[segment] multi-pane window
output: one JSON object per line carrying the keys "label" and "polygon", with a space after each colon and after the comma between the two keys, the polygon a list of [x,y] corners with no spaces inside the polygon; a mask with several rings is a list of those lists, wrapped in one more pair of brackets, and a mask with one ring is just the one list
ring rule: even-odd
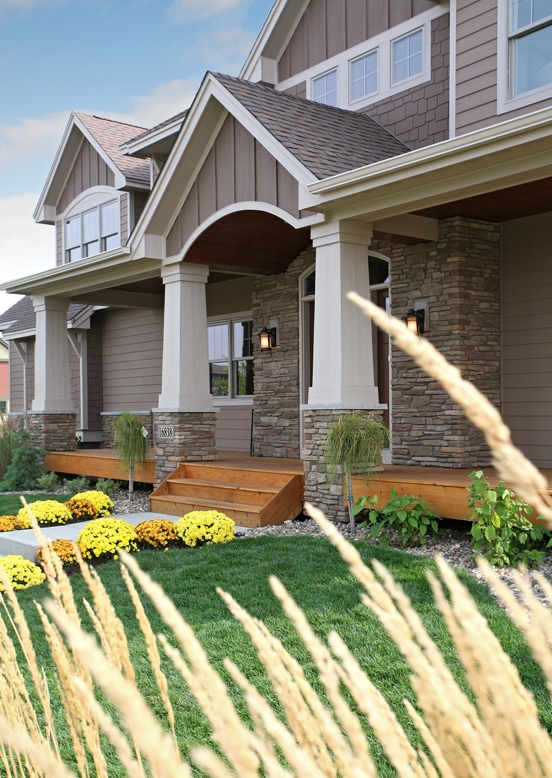
{"label": "multi-pane window", "polygon": [[317,102],[337,107],[337,70],[333,70],[317,78],[314,78],[312,82],[312,99]]}
{"label": "multi-pane window", "polygon": [[377,52],[375,51],[351,62],[350,76],[351,92],[351,101],[357,100],[369,95],[376,93],[378,88],[378,59]]}
{"label": "multi-pane window", "polygon": [[512,0],[510,31],[510,64],[511,82],[510,91],[512,97],[552,84],[552,0]]}
{"label": "multi-pane window", "polygon": [[393,42],[392,47],[392,79],[394,84],[423,74],[423,30],[420,29]]}
{"label": "multi-pane window", "polygon": [[119,214],[118,201],[113,201],[104,205],[99,206],[69,218],[65,220],[65,252],[66,262],[71,262],[82,258],[91,257],[108,250],[116,248],[120,245],[119,230]]}
{"label": "multi-pane window", "polygon": [[212,395],[218,397],[233,397],[250,396],[254,394],[253,375],[253,357],[252,320],[236,320],[217,323],[208,326],[208,339],[210,374],[210,390]]}

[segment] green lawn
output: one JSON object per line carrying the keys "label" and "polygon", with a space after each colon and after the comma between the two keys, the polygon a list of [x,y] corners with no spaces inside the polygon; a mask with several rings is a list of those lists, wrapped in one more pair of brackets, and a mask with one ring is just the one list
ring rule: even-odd
{"label": "green lawn", "polygon": [[[304,610],[315,631],[324,637],[331,629],[337,629],[405,724],[402,702],[403,697],[413,698],[409,685],[407,665],[376,619],[359,601],[360,586],[349,574],[345,564],[328,541],[308,537],[290,538],[265,537],[235,541],[225,546],[210,546],[198,549],[173,549],[166,552],[141,552],[138,558],[141,566],[162,585],[195,631],[217,669],[221,670],[223,657],[229,656],[264,693],[274,698],[248,639],[214,591],[217,585],[228,591],[254,616],[261,618],[306,668],[309,679],[316,684],[316,675],[312,661],[283,614],[268,585],[267,578],[272,572],[278,576]],[[462,673],[452,645],[432,598],[424,573],[428,566],[434,569],[432,560],[358,543],[365,562],[376,556],[387,566],[405,589],[434,639],[438,642],[457,677],[462,679]],[[467,574],[461,574],[492,628],[520,670],[523,681],[535,695],[545,727],[552,729],[552,709],[543,678],[523,639],[486,589]],[[121,580],[118,563],[112,562],[97,568],[126,627],[141,690],[151,704],[163,714],[131,603]],[[178,736],[185,754],[196,743],[209,743],[209,725],[178,675],[167,662],[165,666],[177,715]],[[20,598],[28,618],[41,662],[48,668],[50,661],[33,601],[47,596],[46,586],[21,591]],[[376,744],[380,776],[393,776],[394,772]],[[71,578],[79,602],[85,594],[85,588],[79,574]],[[155,631],[167,631],[152,608],[147,608]],[[113,767],[109,776],[124,775]],[[416,734],[406,725],[413,740]],[[241,696],[233,689],[238,704]]]}
{"label": "green lawn", "polygon": [[[19,494],[0,494],[0,516],[9,515],[17,515],[17,513],[22,506],[21,500]],[[58,500],[63,502],[69,500],[70,494],[54,494],[42,493],[38,494],[30,493],[24,493],[23,495],[28,503],[41,500]]]}

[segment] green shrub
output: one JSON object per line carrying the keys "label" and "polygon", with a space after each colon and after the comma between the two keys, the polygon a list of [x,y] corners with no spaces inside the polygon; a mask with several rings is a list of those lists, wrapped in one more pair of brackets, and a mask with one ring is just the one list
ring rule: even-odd
{"label": "green shrub", "polygon": [[112,497],[118,494],[121,488],[121,484],[117,481],[110,479],[98,479],[96,485],[95,489],[111,497]]}
{"label": "green shrub", "polygon": [[60,486],[60,482],[58,477],[56,473],[52,471],[44,475],[37,479],[37,487],[42,490],[50,492],[56,492]]}
{"label": "green shrub", "polygon": [[403,546],[420,545],[426,545],[428,532],[437,533],[440,517],[428,508],[428,502],[419,496],[406,494],[399,496],[394,488],[390,488],[391,499],[380,509],[377,508],[378,496],[371,497],[367,496],[359,497],[355,504],[354,515],[362,514],[367,519],[357,526],[370,528],[370,535],[373,539],[380,536],[380,542],[389,543],[392,528],[398,532]]}
{"label": "green shrub", "polygon": [[37,480],[46,472],[39,458],[46,456],[47,452],[31,444],[31,437],[28,430],[21,428],[13,436],[15,447],[12,459],[0,484],[0,491],[27,491],[36,488]]}
{"label": "green shrub", "polygon": [[16,425],[6,416],[0,415],[0,480],[3,479],[12,460],[15,449],[17,445],[16,436]]}
{"label": "green shrub", "polygon": [[501,567],[505,565],[517,566],[521,563],[531,566],[536,566],[543,560],[544,548],[552,545],[552,534],[538,525],[533,525],[528,517],[533,514],[533,509],[500,481],[495,489],[491,488],[487,477],[483,471],[479,470],[471,473],[472,484],[468,487],[469,495],[468,500],[469,512],[465,518],[472,522],[471,534],[472,538],[471,545],[475,551],[487,557],[491,564]]}
{"label": "green shrub", "polygon": [[87,478],[83,476],[72,479],[64,479],[64,485],[65,491],[72,497],[79,493],[87,491],[89,487],[89,482]]}

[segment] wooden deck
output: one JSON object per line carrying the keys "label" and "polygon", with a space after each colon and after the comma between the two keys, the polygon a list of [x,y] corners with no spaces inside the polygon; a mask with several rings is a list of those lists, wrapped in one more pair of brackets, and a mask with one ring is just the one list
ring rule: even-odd
{"label": "wooden deck", "polygon": [[[125,468],[119,459],[117,451],[112,449],[83,449],[67,452],[52,452],[45,457],[45,468],[59,473],[122,480],[128,480],[128,468]],[[145,465],[137,464],[135,470],[135,481],[154,484],[155,480],[155,461],[152,449],[149,449]]]}
{"label": "wooden deck", "polygon": [[[433,510],[443,518],[464,520],[467,512],[467,488],[470,483],[469,474],[478,468],[462,469],[393,465],[385,465],[383,471],[367,484],[364,479],[356,476],[353,480],[353,491],[355,499],[362,495],[378,494],[380,507],[390,498],[390,487],[395,488],[399,495],[412,494],[422,497],[434,505]],[[499,478],[493,467],[482,468],[493,486],[497,485]],[[547,478],[549,485],[552,485],[552,470],[542,470],[543,475]],[[552,488],[548,491],[552,495]]]}

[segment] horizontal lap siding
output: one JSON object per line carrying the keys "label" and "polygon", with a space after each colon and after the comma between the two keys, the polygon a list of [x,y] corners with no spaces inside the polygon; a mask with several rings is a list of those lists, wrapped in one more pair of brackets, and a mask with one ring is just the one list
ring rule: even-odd
{"label": "horizontal lap siding", "polygon": [[311,0],[278,63],[278,79],[282,81],[293,76],[302,71],[319,63],[434,7],[436,3],[430,0],[347,0]]}
{"label": "horizontal lap siding", "polygon": [[552,467],[552,320],[550,316],[552,305],[552,214],[544,214],[505,223],[502,228],[502,266],[503,412],[505,420],[511,430],[514,442],[540,467]]}
{"label": "horizontal lap siding", "polygon": [[216,444],[217,450],[224,451],[237,451],[250,452],[252,405],[247,406],[237,406],[221,407],[216,416],[217,421],[216,430]]}
{"label": "horizontal lap siding", "polygon": [[10,373],[9,377],[10,385],[10,408],[11,412],[21,412],[23,409],[23,363],[13,343],[9,342],[9,357]]}
{"label": "horizontal lap siding", "polygon": [[102,345],[103,411],[112,411],[124,409],[133,410],[146,410],[156,407],[161,389],[163,328],[163,313],[159,311],[121,310],[114,310],[104,313]]}

